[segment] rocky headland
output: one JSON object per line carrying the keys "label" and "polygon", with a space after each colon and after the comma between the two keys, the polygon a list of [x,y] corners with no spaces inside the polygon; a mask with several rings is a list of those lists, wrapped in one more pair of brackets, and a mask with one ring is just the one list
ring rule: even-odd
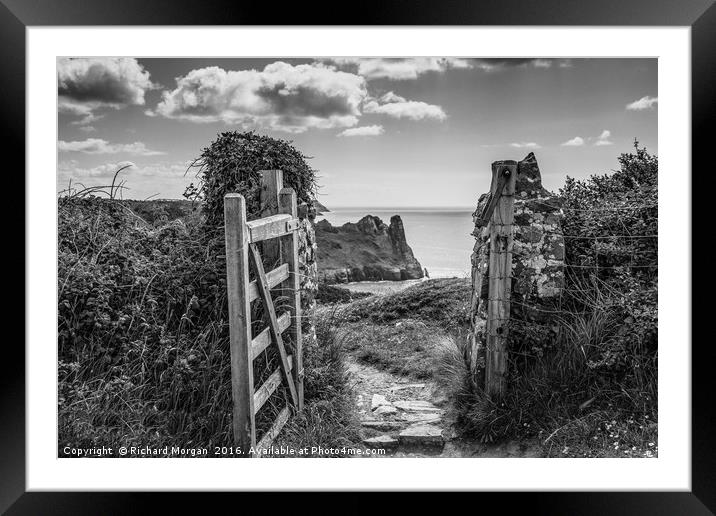
{"label": "rocky headland", "polygon": [[359,281],[367,281],[421,279],[424,275],[424,269],[415,257],[406,240],[403,223],[399,215],[393,215],[388,226],[379,218],[371,215],[367,215],[355,223],[347,223],[339,227],[334,227],[326,219],[316,223],[315,228],[318,246],[317,255],[319,281],[329,284]]}

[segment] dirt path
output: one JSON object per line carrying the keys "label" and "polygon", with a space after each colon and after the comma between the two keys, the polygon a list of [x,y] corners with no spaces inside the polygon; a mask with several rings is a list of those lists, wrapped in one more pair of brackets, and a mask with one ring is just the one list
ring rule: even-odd
{"label": "dirt path", "polygon": [[542,455],[536,446],[515,442],[509,442],[498,445],[489,445],[456,437],[452,422],[446,412],[448,400],[437,391],[431,382],[418,382],[380,370],[357,361],[351,356],[348,360],[348,367],[355,389],[363,442],[368,447],[386,449],[386,456],[400,457],[537,457]]}

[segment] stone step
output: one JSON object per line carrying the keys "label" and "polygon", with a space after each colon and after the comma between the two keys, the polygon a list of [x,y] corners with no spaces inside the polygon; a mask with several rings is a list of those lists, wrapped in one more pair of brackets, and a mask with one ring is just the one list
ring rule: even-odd
{"label": "stone step", "polygon": [[401,431],[398,437],[399,444],[408,447],[426,447],[443,448],[445,441],[442,434],[442,429],[436,425],[426,424],[415,424]]}
{"label": "stone step", "polygon": [[382,435],[376,437],[365,439],[361,442],[368,447],[374,448],[390,450],[398,447],[398,439],[394,438],[389,435]]}
{"label": "stone step", "polygon": [[372,429],[382,431],[388,431],[397,430],[403,428],[406,424],[397,421],[375,420],[366,420],[361,422],[361,426]]}
{"label": "stone step", "polygon": [[441,412],[441,409],[432,403],[427,401],[421,400],[400,400],[394,402],[393,405],[399,409],[408,412]]}

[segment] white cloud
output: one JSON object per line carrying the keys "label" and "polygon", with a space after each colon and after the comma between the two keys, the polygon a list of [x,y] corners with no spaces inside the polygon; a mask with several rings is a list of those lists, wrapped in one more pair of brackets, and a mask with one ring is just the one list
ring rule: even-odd
{"label": "white cloud", "polygon": [[509,145],[512,147],[519,148],[523,148],[538,149],[542,147],[538,144],[534,142],[514,142]]}
{"label": "white cloud", "polygon": [[150,80],[150,74],[133,58],[59,58],[57,62],[58,80],[58,108],[60,112],[83,117],[78,123],[88,124],[102,117],[94,112],[100,109],[119,109],[129,105],[145,105],[145,92],[156,87]]}
{"label": "white cloud", "polygon": [[647,95],[637,100],[626,105],[626,110],[635,110],[635,111],[652,109],[658,102],[658,97],[652,97]]}
{"label": "white cloud", "polygon": [[582,146],[585,144],[585,140],[581,137],[577,136],[561,144],[563,146]]}
{"label": "white cloud", "polygon": [[66,160],[58,163],[58,178],[65,179],[81,180],[84,178],[111,178],[121,167],[128,167],[120,175],[126,179],[134,175],[149,177],[179,178],[184,176],[191,163],[183,161],[175,162],[164,161],[142,165],[139,165],[131,161],[110,162],[92,167],[87,167],[81,166],[77,160]]}
{"label": "white cloud", "polygon": [[210,67],[194,70],[177,79],[176,89],[165,91],[155,113],[168,118],[184,119],[196,122],[223,122],[248,126],[258,125],[288,132],[300,133],[310,128],[344,128],[356,125],[361,114],[360,106],[368,96],[364,77],[355,74],[339,71],[332,67],[319,64],[307,64],[294,66],[283,62],[275,62],[266,66],[262,71],[252,70],[228,71],[218,67]]}
{"label": "white cloud", "polygon": [[111,144],[104,139],[90,138],[82,141],[58,141],[58,150],[62,152],[80,152],[88,154],[110,154],[125,153],[143,156],[161,155],[166,153],[149,149],[141,142],[136,142],[128,144]]}
{"label": "white cloud", "polygon": [[369,80],[378,79],[405,80],[412,80],[428,72],[442,73],[450,69],[463,69],[472,67],[470,60],[458,58],[360,58],[351,57],[347,58],[331,58],[324,61],[334,64],[339,67],[345,67]]}
{"label": "white cloud", "polygon": [[572,67],[572,61],[568,59],[524,58],[483,58],[470,60],[472,67],[488,72],[493,72],[513,68],[532,68],[547,69],[556,65],[561,68],[568,68]]}
{"label": "white cloud", "polygon": [[608,139],[611,137],[611,132],[608,130],[604,130],[596,140],[594,143],[595,146],[602,146],[611,145],[614,143]]}
{"label": "white cloud", "polygon": [[110,162],[96,166],[81,166],[79,162],[73,159],[59,162],[57,173],[59,191],[66,189],[71,182],[74,188],[79,189],[86,187],[101,186],[107,190],[118,170],[127,167],[117,175],[116,185],[121,183],[123,187],[118,195],[124,198],[143,199],[160,194],[164,197],[173,198],[181,198],[185,188],[192,179],[191,173],[185,174],[191,162],[179,161],[163,161],[142,165],[129,161]]}
{"label": "white cloud", "polygon": [[379,125],[371,125],[369,126],[364,126],[346,129],[336,136],[348,137],[357,136],[376,136],[384,134],[384,130],[383,126]]}
{"label": "white cloud", "polygon": [[384,114],[396,118],[406,118],[412,120],[434,119],[440,121],[446,120],[447,116],[443,109],[439,106],[425,103],[420,101],[410,101],[392,92],[389,92],[377,99],[372,98],[364,104],[364,112],[374,114]]}
{"label": "white cloud", "polygon": [[601,132],[599,136],[595,137],[587,137],[586,139],[579,136],[577,136],[569,140],[562,143],[561,146],[584,146],[588,142],[593,142],[593,146],[602,146],[613,145],[613,142],[610,140],[611,136],[611,132],[605,129]]}
{"label": "white cloud", "polygon": [[133,162],[129,161],[112,162],[89,168],[79,166],[78,160],[70,160],[66,161],[61,161],[58,165],[58,178],[71,178],[74,180],[80,180],[84,178],[89,178],[112,177],[120,168],[129,166],[130,170],[137,167]]}

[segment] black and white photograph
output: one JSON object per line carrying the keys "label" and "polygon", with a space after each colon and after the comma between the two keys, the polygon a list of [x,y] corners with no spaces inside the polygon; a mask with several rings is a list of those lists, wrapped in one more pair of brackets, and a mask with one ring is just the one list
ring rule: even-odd
{"label": "black and white photograph", "polygon": [[658,171],[659,59],[650,57],[347,57],[199,58],[72,55],[56,58],[57,98],[57,458],[484,458],[659,459]]}

